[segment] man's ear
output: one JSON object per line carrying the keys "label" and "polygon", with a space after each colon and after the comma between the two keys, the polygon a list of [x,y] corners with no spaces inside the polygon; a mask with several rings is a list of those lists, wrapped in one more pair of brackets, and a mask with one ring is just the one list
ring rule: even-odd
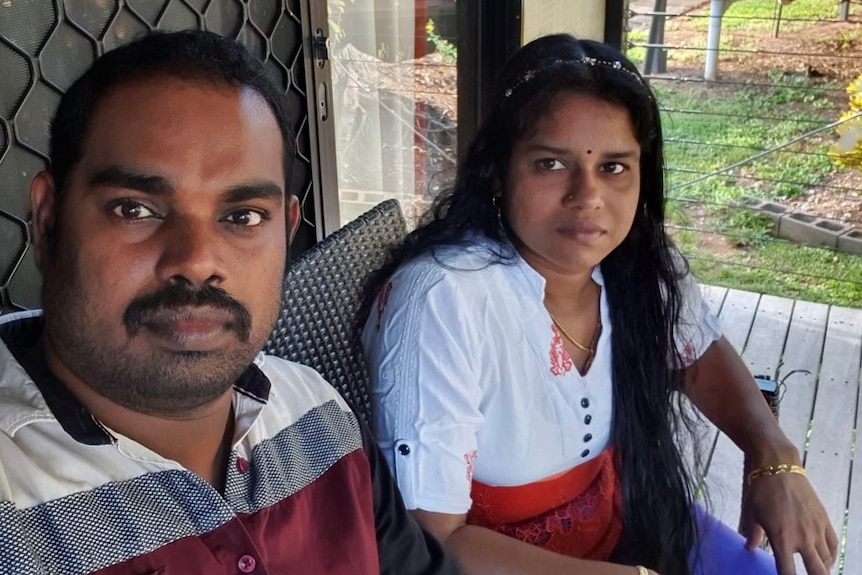
{"label": "man's ear", "polygon": [[34,255],[37,267],[43,273],[50,252],[51,237],[55,231],[56,210],[55,183],[53,176],[46,171],[41,171],[33,179],[30,186],[30,203],[32,240],[34,245]]}
{"label": "man's ear", "polygon": [[300,219],[300,207],[298,198],[294,195],[290,195],[289,204],[286,212],[287,214],[287,225],[289,244],[292,243],[299,225]]}

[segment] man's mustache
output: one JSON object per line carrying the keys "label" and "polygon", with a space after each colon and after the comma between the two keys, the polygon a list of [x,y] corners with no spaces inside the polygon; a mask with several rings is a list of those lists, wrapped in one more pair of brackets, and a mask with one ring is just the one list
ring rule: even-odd
{"label": "man's mustache", "polygon": [[234,319],[225,326],[235,332],[241,341],[246,341],[250,338],[251,324],[251,315],[245,306],[219,287],[208,285],[197,288],[178,283],[167,285],[152,293],[133,300],[126,309],[123,320],[129,334],[134,335],[146,324],[157,319],[160,313],[192,307],[209,307],[227,312]]}

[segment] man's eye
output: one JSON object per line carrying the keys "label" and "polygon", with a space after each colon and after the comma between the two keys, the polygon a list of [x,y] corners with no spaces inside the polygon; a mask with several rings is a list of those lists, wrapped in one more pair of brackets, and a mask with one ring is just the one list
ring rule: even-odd
{"label": "man's eye", "polygon": [[225,220],[236,225],[244,227],[255,227],[260,225],[266,218],[265,214],[254,210],[245,209],[233,212],[226,217]]}
{"label": "man's eye", "polygon": [[138,220],[148,218],[156,217],[156,213],[144,205],[134,201],[126,200],[114,206],[111,211],[115,215],[121,218],[131,220]]}

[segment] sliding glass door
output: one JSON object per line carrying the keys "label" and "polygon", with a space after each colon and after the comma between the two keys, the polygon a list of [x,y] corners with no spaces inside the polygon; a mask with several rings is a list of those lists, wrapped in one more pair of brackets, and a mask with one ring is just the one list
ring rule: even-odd
{"label": "sliding glass door", "polygon": [[398,198],[411,226],[437,193],[448,186],[454,176],[457,120],[456,67],[456,0],[328,0],[329,58],[331,65],[331,107],[334,121],[339,207],[339,214],[342,224],[386,198]]}

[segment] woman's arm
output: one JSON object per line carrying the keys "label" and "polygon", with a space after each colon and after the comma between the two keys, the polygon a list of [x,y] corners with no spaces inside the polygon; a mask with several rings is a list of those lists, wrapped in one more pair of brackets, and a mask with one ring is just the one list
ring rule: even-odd
{"label": "woman's arm", "polygon": [[[466,575],[637,575],[637,567],[573,558],[546,550],[485,528],[466,524],[466,514],[448,514],[414,510],[414,515],[423,527],[443,542],[444,546],[453,554]],[[653,571],[647,571],[651,575],[658,575]]]}
{"label": "woman's arm", "polygon": [[[782,431],[743,361],[728,341],[722,337],[716,341],[686,370],[685,393],[701,411],[747,455],[753,468],[778,464],[802,464],[799,452]],[[809,575],[827,575],[837,555],[837,538],[824,508],[807,479],[798,475],[788,473],[753,479],[743,505],[743,521],[748,538],[747,545],[752,548],[759,544],[765,531],[773,548],[779,575],[795,575],[793,553],[801,553]]]}
{"label": "woman's arm", "polygon": [[686,370],[685,393],[701,411],[749,457],[754,467],[779,463],[801,464],[801,460],[797,449],[781,430],[749,371],[736,351],[725,338],[721,337],[709,346],[703,354]]}

